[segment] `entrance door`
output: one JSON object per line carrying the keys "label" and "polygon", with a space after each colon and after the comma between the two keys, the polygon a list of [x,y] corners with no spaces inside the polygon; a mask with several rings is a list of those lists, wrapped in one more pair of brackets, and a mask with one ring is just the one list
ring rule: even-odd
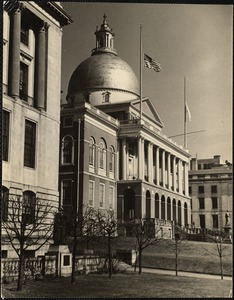
{"label": "entrance door", "polygon": [[124,193],[124,219],[131,219],[135,218],[135,192],[131,189],[126,189]]}

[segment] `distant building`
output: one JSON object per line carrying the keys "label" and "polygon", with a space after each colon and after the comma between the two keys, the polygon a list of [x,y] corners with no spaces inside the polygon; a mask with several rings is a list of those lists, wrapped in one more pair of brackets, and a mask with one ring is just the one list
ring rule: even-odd
{"label": "distant building", "polygon": [[140,118],[140,99],[139,84],[135,74],[129,65],[117,56],[117,52],[114,48],[114,33],[107,23],[105,15],[100,29],[96,28],[96,48],[92,50],[90,57],[80,63],[73,73],[68,86],[67,103],[61,106],[61,132],[60,171],[59,179],[60,187],[60,205],[68,210],[77,210],[79,205],[86,205],[99,209],[114,209],[118,218],[124,222],[133,219],[151,219],[162,224],[175,222],[181,225],[191,224],[190,200],[188,192],[188,174],[190,154],[188,150],[177,144],[162,133],[163,124],[155,108],[149,98],[143,98],[142,103],[142,118]]}
{"label": "distant building", "polygon": [[222,162],[220,155],[216,155],[210,159],[203,159],[191,158],[191,167],[189,173],[189,195],[191,196],[191,200],[192,222],[194,222],[195,226],[214,230],[222,230],[225,225],[225,214],[227,210],[232,216],[232,203],[233,199],[232,182],[232,164],[228,162]]}
{"label": "distant building", "polygon": [[[2,220],[7,221],[9,216],[8,205],[8,200],[17,196],[21,196],[30,215],[34,213],[37,198],[50,202],[53,206],[58,207],[58,178],[60,107],[61,53],[62,27],[70,23],[71,19],[65,12],[59,2],[43,1],[4,1],[3,22],[3,90],[2,115]],[[10,257],[16,255],[14,251],[4,239],[4,232],[2,232],[2,252],[4,257]],[[35,251],[29,246],[31,255],[36,255]]]}

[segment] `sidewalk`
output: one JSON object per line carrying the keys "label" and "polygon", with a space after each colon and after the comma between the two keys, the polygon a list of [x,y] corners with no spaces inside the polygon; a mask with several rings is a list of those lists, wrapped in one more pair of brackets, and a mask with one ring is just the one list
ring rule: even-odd
{"label": "sidewalk", "polygon": [[[180,271],[178,271],[178,276],[195,277],[200,278],[217,279],[221,279],[221,276],[219,275],[206,274],[196,273]],[[159,274],[175,275],[175,271],[169,270],[154,269],[150,268],[142,268],[142,272],[156,273]],[[230,276],[225,276],[224,275],[223,280],[232,280],[232,277]]]}
{"label": "sidewalk", "polygon": [[[186,272],[182,271],[178,271],[178,276],[194,277],[199,278],[216,279],[220,280],[221,278],[221,276],[220,275],[216,275],[199,273]],[[152,273],[170,275],[175,275],[175,271],[173,270],[167,270],[151,268],[146,268],[142,267],[142,273]],[[225,276],[224,275],[223,280],[228,280],[232,281],[232,277],[230,276]],[[134,272],[134,268],[133,267],[129,267],[128,270],[131,271],[133,270]]]}

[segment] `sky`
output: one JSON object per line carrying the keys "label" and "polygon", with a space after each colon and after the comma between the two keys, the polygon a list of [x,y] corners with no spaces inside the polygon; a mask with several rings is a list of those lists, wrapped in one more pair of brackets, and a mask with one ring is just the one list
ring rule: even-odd
{"label": "sky", "polygon": [[[140,24],[142,24],[142,39],[143,51],[161,64],[161,72],[156,72],[147,68],[143,68],[143,97],[149,97],[156,109],[164,125],[163,133],[169,137],[184,133],[184,77],[186,77],[186,99],[191,115],[191,121],[187,121],[187,146],[192,157],[203,158],[211,158],[215,155],[221,155],[221,159],[232,162],[232,117],[233,53],[232,42],[233,36],[232,5],[165,4],[111,3],[94,3],[62,2],[63,8],[73,19],[73,23],[63,28],[62,65],[62,99],[65,100],[69,81],[74,70],[80,63],[91,55],[91,50],[95,48],[95,34],[96,27],[102,24],[104,12],[107,16],[107,21],[115,34],[114,44],[119,57],[125,61],[131,66],[139,81],[140,77]],[[183,146],[184,140],[183,135],[172,139]],[[190,133],[195,131],[202,131],[197,133]]]}

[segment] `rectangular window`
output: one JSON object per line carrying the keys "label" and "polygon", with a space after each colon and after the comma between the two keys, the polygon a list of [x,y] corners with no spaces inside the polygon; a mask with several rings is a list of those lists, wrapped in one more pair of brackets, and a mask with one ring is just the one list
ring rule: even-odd
{"label": "rectangular window", "polygon": [[72,180],[65,180],[63,181],[62,182],[62,205],[65,206],[71,206],[72,204]]}
{"label": "rectangular window", "polygon": [[90,206],[94,206],[94,181],[89,181],[89,204]]}
{"label": "rectangular window", "polygon": [[24,64],[25,63],[20,62],[20,78],[19,87],[20,89],[19,93],[20,99],[27,101],[28,99],[28,69],[28,65]]}
{"label": "rectangular window", "polygon": [[212,209],[218,209],[218,201],[217,197],[212,197]]}
{"label": "rectangular window", "polygon": [[204,186],[198,186],[198,193],[203,194],[204,194]]}
{"label": "rectangular window", "polygon": [[24,166],[34,168],[35,166],[35,156],[36,132],[36,124],[28,120],[25,120],[25,131],[24,150]]}
{"label": "rectangular window", "polygon": [[199,209],[205,209],[205,202],[204,198],[199,198]]}
{"label": "rectangular window", "polygon": [[27,47],[29,44],[29,30],[23,25],[25,24],[21,24],[21,33],[20,37],[21,43],[25,44]]}
{"label": "rectangular window", "polygon": [[217,186],[215,185],[213,186],[211,186],[211,193],[217,193]]}
{"label": "rectangular window", "polygon": [[63,266],[70,266],[70,255],[64,255],[63,258]]}
{"label": "rectangular window", "polygon": [[22,220],[24,224],[34,224],[36,220],[35,212],[36,206],[36,201],[35,194],[31,192],[24,192],[23,194],[23,198],[22,215]]}
{"label": "rectangular window", "polygon": [[205,228],[205,215],[199,215],[200,221],[200,226],[201,228]]}
{"label": "rectangular window", "polygon": [[100,198],[99,196],[100,201],[99,206],[100,208],[104,208],[104,204],[105,190],[105,185],[104,184],[100,184]]}
{"label": "rectangular window", "polygon": [[4,161],[8,161],[9,143],[9,115],[10,115],[8,111],[3,110],[2,113],[2,147],[2,158]]}
{"label": "rectangular window", "polygon": [[110,187],[109,190],[109,209],[114,209],[114,187]]}
{"label": "rectangular window", "polygon": [[212,215],[213,221],[213,228],[218,228],[218,215]]}
{"label": "rectangular window", "polygon": [[8,212],[9,196],[9,191],[6,187],[2,186],[1,195],[2,211],[2,221],[6,222],[8,218]]}

